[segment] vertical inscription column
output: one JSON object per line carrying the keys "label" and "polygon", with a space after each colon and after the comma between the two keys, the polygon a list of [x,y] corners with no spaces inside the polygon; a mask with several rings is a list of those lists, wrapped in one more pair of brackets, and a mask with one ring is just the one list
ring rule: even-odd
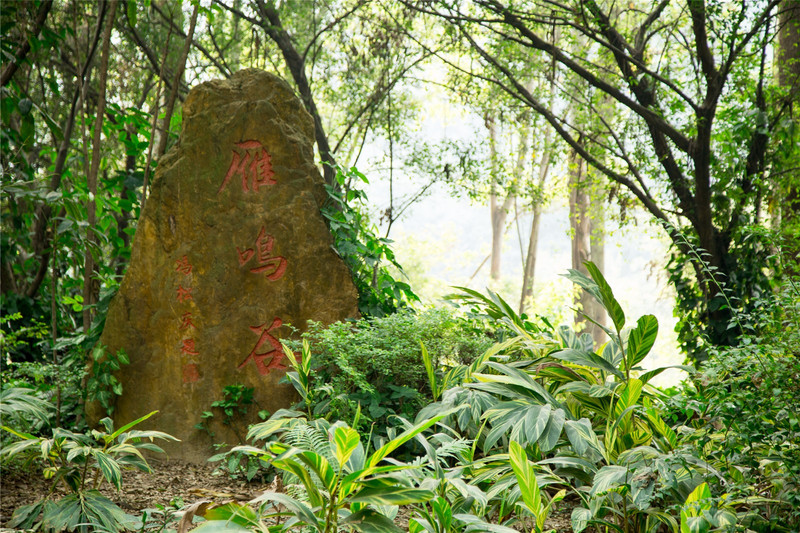
{"label": "vertical inscription column", "polygon": [[[182,368],[182,379],[184,384],[197,382],[200,378],[199,368],[195,358],[200,354],[196,351],[194,335],[196,328],[192,320],[193,316],[191,311],[186,311],[181,316],[181,323],[179,327],[182,334],[180,353]],[[176,299],[178,303],[185,304],[189,301],[193,301],[191,282],[193,267],[186,255],[176,261],[175,271],[185,276],[179,282],[176,292]]]}
{"label": "vertical inscription column", "polygon": [[[226,188],[235,176],[241,177],[241,185],[243,193],[257,193],[261,187],[277,184],[271,162],[271,156],[259,141],[247,140],[235,144],[229,168],[217,192],[218,196]],[[267,226],[265,222],[251,245],[244,247],[234,246],[239,267],[245,268],[252,274],[265,276],[271,283],[283,278],[289,264],[285,258],[274,253],[275,238],[267,232]],[[236,368],[242,370],[251,360],[259,374],[265,376],[274,370],[286,370],[285,357],[281,343],[270,332],[282,326],[283,320],[277,316],[260,325],[253,325],[248,328],[259,337],[253,348]]]}

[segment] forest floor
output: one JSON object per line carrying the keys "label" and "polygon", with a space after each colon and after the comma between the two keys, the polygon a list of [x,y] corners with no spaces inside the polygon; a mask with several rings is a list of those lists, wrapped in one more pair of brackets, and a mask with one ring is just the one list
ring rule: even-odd
{"label": "forest floor", "polygon": [[[141,517],[145,509],[165,509],[174,511],[203,500],[210,500],[216,503],[223,503],[235,500],[244,503],[256,497],[266,490],[274,490],[276,486],[261,482],[248,482],[234,479],[223,473],[215,472],[215,465],[189,463],[178,460],[164,460],[148,459],[154,472],[150,474],[138,471],[123,471],[122,491],[117,491],[105,482],[100,488],[101,492],[117,504],[127,513]],[[33,503],[47,496],[52,483],[44,478],[39,471],[15,468],[1,472],[0,480],[0,533],[15,531],[7,526],[15,509],[21,506]],[[570,521],[571,507],[561,504],[561,511],[551,516],[546,525],[546,529],[552,528],[561,533],[571,532]],[[402,508],[395,522],[405,530],[409,518],[408,513]],[[53,492],[56,499],[66,494],[60,486]],[[177,527],[174,522],[169,528]]]}

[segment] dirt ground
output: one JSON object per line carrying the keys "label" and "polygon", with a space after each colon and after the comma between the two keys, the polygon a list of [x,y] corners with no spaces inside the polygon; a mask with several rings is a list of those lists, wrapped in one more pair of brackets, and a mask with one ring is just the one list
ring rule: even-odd
{"label": "dirt ground", "polygon": [[[211,464],[201,465],[188,463],[177,460],[166,460],[148,459],[154,472],[150,474],[138,471],[124,471],[122,489],[119,493],[108,484],[101,485],[101,491],[128,513],[139,516],[144,509],[157,509],[159,505],[167,508],[183,507],[200,500],[211,500],[219,503],[234,500],[246,502],[270,488],[267,484],[255,482],[251,483],[236,481],[224,474],[214,473],[215,466]],[[22,505],[33,503],[46,496],[51,484],[36,472],[28,473],[16,469],[4,473],[0,479],[0,528],[6,528],[15,509]],[[57,490],[56,494],[63,494],[63,490]],[[0,529],[0,532],[11,531],[8,529]]]}
{"label": "dirt ground", "polygon": [[[124,471],[122,490],[118,492],[106,483],[100,490],[128,513],[140,516],[145,509],[170,508],[175,509],[188,506],[201,500],[210,500],[221,503],[233,500],[244,502],[254,498],[266,490],[275,489],[275,485],[261,482],[247,482],[234,480],[225,474],[214,472],[215,468],[213,464],[198,465],[175,460],[163,460],[149,459],[155,473],[149,474],[137,471]],[[15,509],[20,506],[32,503],[46,496],[51,484],[37,472],[25,472],[19,469],[12,469],[1,474],[0,481],[0,533],[15,531],[6,527]],[[570,508],[562,506],[563,511],[555,513],[548,522],[547,527],[556,529],[558,533],[570,532]],[[397,524],[403,526],[407,524],[408,516],[402,509]],[[62,495],[63,491],[56,490],[56,495]]]}

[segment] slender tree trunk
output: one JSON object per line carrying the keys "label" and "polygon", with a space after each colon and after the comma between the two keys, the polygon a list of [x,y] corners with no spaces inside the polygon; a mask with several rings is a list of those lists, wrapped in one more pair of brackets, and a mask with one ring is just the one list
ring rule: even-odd
{"label": "slender tree trunk", "polygon": [[[800,125],[800,65],[800,0],[784,0],[779,6],[779,22],[777,58],[778,83],[783,92],[783,97],[788,107],[788,115],[794,124],[795,132]],[[800,171],[791,168],[785,170],[788,174],[781,177],[779,182],[773,189],[778,191],[777,208],[781,229],[788,236],[784,248],[784,263],[789,274],[800,275],[800,265],[797,258],[800,253],[800,240],[797,236],[800,231]],[[789,158],[789,167],[796,165],[797,158]],[[800,139],[800,134],[794,132],[793,141]]]}
{"label": "slender tree trunk", "polygon": [[[569,214],[571,234],[571,263],[573,269],[588,275],[588,271],[583,263],[590,260],[591,250],[590,246],[591,233],[589,221],[589,195],[586,187],[585,162],[575,151],[571,149],[568,164],[570,198],[569,199]],[[585,291],[580,291],[575,298],[575,304],[578,311],[575,316],[575,325],[584,323],[584,318],[581,313],[588,315],[592,310],[591,296]]]}
{"label": "slender tree trunk", "polygon": [[141,208],[140,213],[143,213],[145,207],[148,194],[149,181],[157,131],[157,119],[159,114],[162,91],[165,77],[164,72],[169,56],[172,33],[172,26],[170,26],[167,34],[162,61],[159,70],[155,96],[150,113],[152,117],[150,132],[150,141],[148,144],[147,156],[145,165],[142,192]]}
{"label": "slender tree trunk", "polygon": [[83,304],[83,322],[84,334],[88,334],[92,322],[93,308],[99,288],[97,281],[94,277],[95,265],[93,254],[97,245],[95,232],[96,218],[97,179],[101,157],[101,135],[106,103],[106,89],[110,48],[110,40],[115,18],[117,0],[111,0],[109,13],[104,27],[101,61],[98,77],[99,97],[95,112],[94,133],[93,131],[91,164],[87,179],[89,196],[87,204],[87,245],[84,257]]}
{"label": "slender tree trunk", "polygon": [[[520,315],[524,312],[533,295],[537,254],[539,228],[541,217],[543,199],[535,199],[533,207],[533,216],[523,274],[523,284],[521,294],[519,311]],[[549,171],[551,159],[551,149],[552,129],[548,127],[545,131],[545,137],[543,145],[543,151],[538,168],[538,173],[536,185],[539,192],[543,192],[544,187]]]}
{"label": "slender tree trunk", "polygon": [[497,160],[497,141],[495,123],[495,117],[488,113],[485,117],[485,124],[489,132],[491,169],[490,202],[490,212],[492,235],[492,243],[490,269],[490,276],[493,282],[499,281],[501,276],[501,264],[503,237],[508,211],[513,203],[514,197],[512,193],[507,194],[501,205],[498,197],[497,186],[499,167]]}
{"label": "slender tree trunk", "polygon": [[199,3],[195,3],[191,17],[188,31],[183,50],[176,69],[170,93],[165,112],[165,116],[162,122],[162,133],[156,154],[157,161],[165,152],[168,139],[171,119],[174,109],[176,99],[185,68],[186,61],[191,47],[192,41],[198,15]]}
{"label": "slender tree trunk", "polygon": [[53,0],[45,0],[40,4],[30,37],[25,39],[16,50],[12,60],[7,65],[3,70],[0,76],[0,86],[5,87],[10,80],[12,79],[18,68],[30,51],[32,39],[37,38],[43,27],[53,4]]}
{"label": "slender tree trunk", "polygon": [[261,16],[265,19],[262,27],[280,50],[297,87],[299,93],[306,109],[311,115],[314,121],[316,142],[323,164],[323,175],[326,183],[337,188],[335,177],[336,173],[335,167],[336,163],[316,105],[311,90],[305,71],[305,61],[295,48],[288,34],[284,29],[274,1],[256,0]]}
{"label": "slender tree trunk", "polygon": [[[601,272],[605,272],[605,206],[595,189],[590,199],[589,213],[590,251],[590,259],[598,268]],[[594,299],[590,298],[589,316],[598,324],[604,326],[606,322],[606,313],[601,304]],[[608,340],[604,331],[595,324],[590,324],[589,329],[596,347],[600,346]]]}
{"label": "slender tree trunk", "polygon": [[[77,80],[69,113],[62,128],[63,136],[60,142],[49,184],[49,191],[56,191],[60,188],[77,114],[83,105],[83,95],[89,79],[89,72],[97,46],[100,41],[105,13],[101,8],[98,19],[93,40],[89,48],[89,54]],[[39,256],[39,264],[33,280],[25,290],[25,295],[31,299],[35,296],[43,282],[49,266],[50,252],[48,248],[52,236],[47,232],[53,208],[45,202],[36,207],[35,221],[32,233],[34,253]]]}

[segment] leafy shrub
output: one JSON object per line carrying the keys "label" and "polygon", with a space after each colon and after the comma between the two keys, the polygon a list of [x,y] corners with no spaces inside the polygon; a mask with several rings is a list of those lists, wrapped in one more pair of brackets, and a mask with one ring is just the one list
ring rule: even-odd
{"label": "leafy shrub", "polygon": [[393,266],[402,273],[402,267],[396,260],[391,245],[392,241],[378,236],[377,229],[370,221],[365,209],[358,206],[357,202],[366,202],[366,194],[353,186],[359,182],[368,183],[368,179],[353,166],[348,170],[338,167],[336,177],[338,187],[326,186],[329,199],[321,211],[327,221],[334,238],[334,248],[349,268],[359,296],[358,307],[363,316],[381,317],[387,316],[420,300],[408,284],[395,279],[388,267]]}
{"label": "leafy shrub", "polygon": [[323,414],[331,420],[343,420],[353,424],[356,411],[361,410],[363,424],[376,423],[375,432],[384,435],[389,416],[396,414],[412,419],[423,405],[432,400],[426,369],[422,362],[422,345],[424,345],[436,368],[468,363],[483,353],[493,341],[471,322],[457,317],[449,309],[430,309],[417,313],[407,310],[385,317],[338,323],[325,327],[313,322],[303,337],[309,342],[312,358],[310,365],[312,378],[308,388],[315,390],[313,405],[307,406],[312,413]]}
{"label": "leafy shrub", "polygon": [[781,345],[749,343],[737,348],[720,350],[707,361],[704,371],[693,383],[687,384],[671,400],[672,420],[683,427],[683,440],[695,453],[724,474],[725,480],[713,478],[709,480],[711,493],[717,496],[726,494],[728,499],[741,500],[748,499],[749,505],[740,507],[745,511],[739,521],[755,531],[796,531],[800,526],[800,400],[800,360],[792,353],[780,349]]}
{"label": "leafy shrub", "polygon": [[53,428],[51,437],[36,437],[2,425],[4,431],[13,434],[18,440],[0,449],[0,458],[5,459],[20,456],[31,462],[38,461],[43,465],[42,476],[52,480],[53,488],[60,483],[67,489],[68,495],[56,501],[49,500],[52,490],[47,498],[32,504],[19,507],[14,513],[8,526],[56,531],[119,531],[136,527],[137,519],[129,515],[97,490],[104,479],[119,490],[122,484],[122,470],[135,468],[147,472],[152,471],[144,457],[143,451],[163,453],[162,449],[151,442],[156,438],[178,440],[164,432],[131,429],[157,412],[155,411],[116,430],[110,417],[101,420],[102,427],[81,435],[62,428]]}
{"label": "leafy shrub", "polygon": [[423,421],[405,431],[370,454],[362,443],[361,435],[354,429],[341,422],[311,424],[300,418],[275,418],[252,426],[248,434],[249,439],[260,440],[281,434],[282,441],[269,441],[264,449],[251,446],[242,446],[234,449],[262,459],[283,472],[294,486],[286,491],[297,496],[267,491],[251,502],[260,506],[257,512],[239,504],[229,504],[204,510],[203,516],[209,521],[196,531],[218,531],[232,523],[244,530],[265,530],[263,520],[286,516],[287,520],[268,529],[277,532],[288,531],[298,527],[319,533],[334,533],[343,528],[365,533],[375,532],[402,533],[391,519],[397,512],[397,506],[427,501],[434,496],[432,492],[409,484],[403,473],[410,465],[389,460],[388,455],[448,414],[441,413],[436,417]]}
{"label": "leafy shrub", "polygon": [[689,452],[677,449],[677,434],[663,421],[659,391],[647,383],[665,368],[645,371],[641,365],[653,346],[659,328],[655,317],[647,314],[630,325],[606,281],[594,264],[586,263],[591,278],[573,270],[566,276],[592,295],[609,314],[612,324],[604,329],[610,341],[597,347],[589,334],[577,335],[568,325],[555,328],[547,321],[520,316],[497,294],[482,295],[466,289],[461,299],[505,330],[505,339],[492,348],[482,366],[474,371],[459,386],[444,392],[442,401],[424,408],[418,416],[425,417],[454,405],[467,404],[471,407],[445,422],[461,428],[480,428],[473,438],[486,455],[472,466],[471,483],[484,490],[501,523],[532,521],[533,531],[542,531],[546,517],[567,489],[582,502],[572,513],[572,527],[577,533],[593,526],[604,530],[657,532],[664,528],[678,528],[676,511],[709,473],[709,467]]}

